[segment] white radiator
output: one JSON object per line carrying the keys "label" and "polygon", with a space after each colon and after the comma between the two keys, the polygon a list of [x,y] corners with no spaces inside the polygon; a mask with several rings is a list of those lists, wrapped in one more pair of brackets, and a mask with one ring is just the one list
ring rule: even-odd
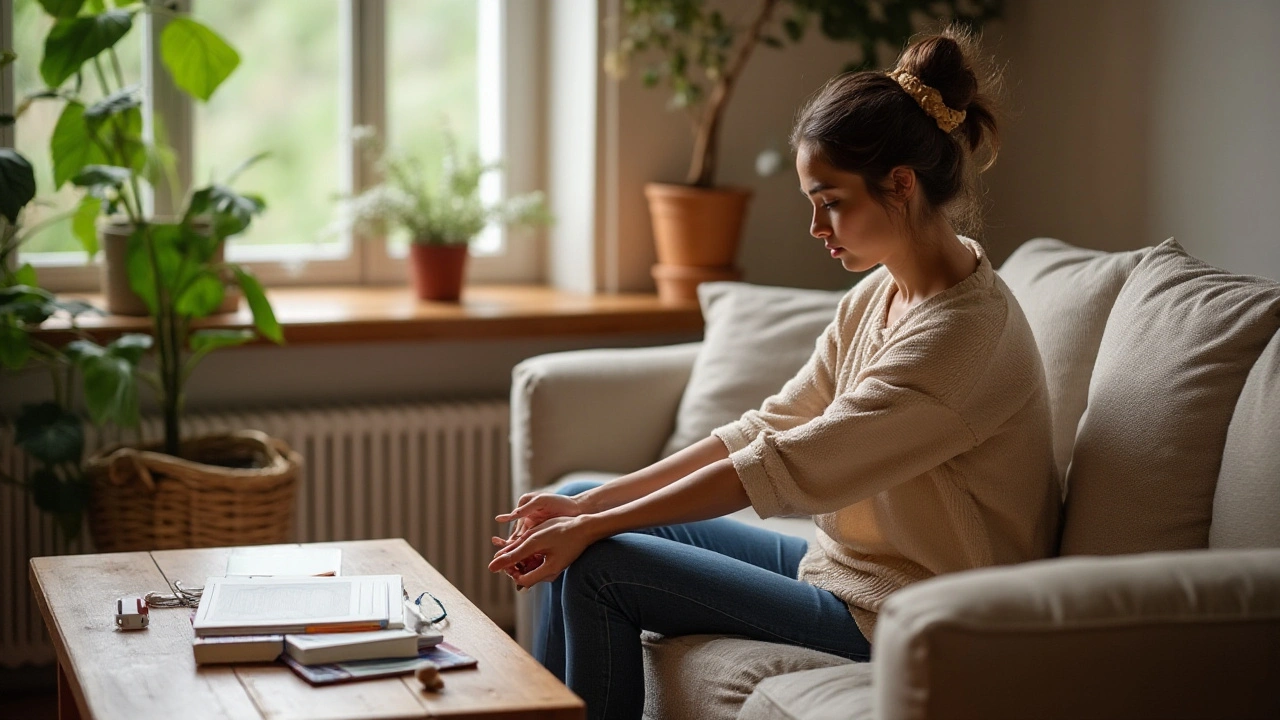
{"label": "white radiator", "polygon": [[[509,411],[506,401],[478,402],[346,407],[323,409],[224,413],[186,417],[183,433],[189,436],[235,429],[257,429],[286,441],[304,457],[305,466],[296,501],[294,540],[303,542],[403,537],[500,627],[514,627],[514,595],[509,580],[484,569],[492,554],[489,538],[499,530],[491,518],[510,508]],[[22,490],[6,485],[0,488],[0,667],[51,662],[55,657],[28,582],[28,559],[35,556],[93,552],[86,527],[82,539],[66,544],[51,519],[36,510]],[[24,460],[7,437],[0,437],[0,466],[20,477]],[[161,434],[157,419],[143,421],[143,435],[151,439]]]}

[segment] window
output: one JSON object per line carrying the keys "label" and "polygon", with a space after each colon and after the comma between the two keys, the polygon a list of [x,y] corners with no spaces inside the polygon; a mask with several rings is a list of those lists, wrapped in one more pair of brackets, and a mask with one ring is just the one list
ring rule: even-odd
{"label": "window", "polygon": [[[506,123],[506,117],[530,117],[534,43],[535,11],[520,0],[181,0],[179,5],[227,39],[240,52],[242,63],[205,105],[163,88],[167,80],[151,38],[159,34],[145,13],[117,48],[131,76],[143,83],[147,103],[153,107],[170,144],[179,149],[178,198],[191,186],[222,179],[243,161],[265,150],[269,155],[236,180],[238,189],[263,195],[269,207],[248,232],[228,242],[227,258],[248,264],[268,284],[403,282],[407,237],[353,239],[334,227],[338,199],[376,183],[375,170],[360,158],[350,142],[354,126],[371,125],[391,146],[432,161],[440,157],[446,127],[460,145],[502,162],[503,170],[489,175],[484,191],[493,200],[505,192],[525,192],[535,187],[531,123]],[[68,220],[47,231],[24,252],[24,260],[40,266],[42,283],[58,290],[95,290],[98,276],[71,235]],[[44,88],[38,73],[41,41],[50,22],[37,0],[0,0],[0,13],[13,14],[16,82],[0,90],[17,100]],[[69,186],[53,194],[48,142],[61,103],[35,103],[14,128],[15,146],[37,166],[38,197],[54,201],[43,215],[74,205],[77,195]],[[538,276],[534,237],[490,231],[473,248],[473,280],[533,281]],[[172,212],[176,204],[157,196],[157,213]]]}
{"label": "window", "polygon": [[317,209],[330,207],[340,191],[342,129],[339,44],[340,16],[338,3],[328,0],[193,0],[192,15],[223,36],[241,55],[242,63],[207,103],[195,103],[192,127],[194,184],[223,178],[239,164],[262,152],[271,153],[237,180],[238,188],[264,196],[270,211],[256,219],[248,231],[234,241],[231,253],[247,259],[282,258],[309,259],[343,257],[350,254],[349,239],[326,232],[330,217]]}

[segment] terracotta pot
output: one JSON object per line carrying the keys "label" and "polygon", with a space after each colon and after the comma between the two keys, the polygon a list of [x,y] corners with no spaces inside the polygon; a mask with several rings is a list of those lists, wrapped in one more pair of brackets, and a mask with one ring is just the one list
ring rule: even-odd
{"label": "terracotta pot", "polygon": [[734,267],[707,268],[701,267],[656,264],[651,268],[651,273],[657,285],[660,301],[667,303],[675,303],[698,302],[696,287],[703,282],[740,280],[742,276],[741,271]]}
{"label": "terracotta pot", "polygon": [[410,247],[413,284],[418,298],[422,300],[449,302],[456,302],[460,299],[469,249],[467,244],[443,245],[433,245],[413,243]]}
{"label": "terracotta pot", "polygon": [[[150,313],[145,303],[130,286],[126,262],[128,240],[133,228],[132,224],[120,222],[108,222],[98,226],[98,235],[104,258],[100,266],[100,282],[108,314],[134,316],[146,316]],[[237,311],[241,295],[239,289],[232,284],[225,288],[224,300],[215,313],[233,313]],[[213,256],[220,263],[224,257],[224,244],[219,244]]]}
{"label": "terracotta pot", "polygon": [[739,188],[700,188],[683,185],[648,183],[645,187],[645,194],[648,199],[659,264],[675,266],[725,268],[734,265],[742,227],[751,191]]}

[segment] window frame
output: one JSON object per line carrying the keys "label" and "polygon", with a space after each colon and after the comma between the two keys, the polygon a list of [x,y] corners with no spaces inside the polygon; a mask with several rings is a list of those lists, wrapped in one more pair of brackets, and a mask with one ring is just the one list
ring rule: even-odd
{"label": "window frame", "polygon": [[[481,29],[477,51],[481,156],[488,160],[502,160],[502,168],[488,183],[497,198],[533,191],[539,186],[537,146],[538,118],[538,4],[520,0],[477,0]],[[340,65],[342,157],[338,187],[347,195],[374,186],[381,178],[350,141],[352,128],[368,124],[385,138],[387,129],[387,8],[385,0],[340,0]],[[407,259],[394,254],[383,237],[353,237],[346,257],[310,259],[304,263],[275,259],[254,259],[251,255],[289,247],[274,244],[270,249],[236,248],[231,258],[251,270],[266,286],[346,284],[404,284],[408,281]],[[142,13],[144,95],[167,130],[170,142],[180,158],[191,158],[194,147],[194,101],[173,87],[156,51],[164,22],[151,13]],[[542,232],[492,229],[500,237],[498,253],[473,253],[468,269],[469,283],[529,283],[541,281]],[[100,290],[100,258],[82,264],[80,253],[67,253],[67,262],[37,264],[42,286],[54,291],[91,292]],[[170,198],[167,188],[157,188],[143,200],[155,215],[172,215],[192,185],[191,162],[179,162],[177,182],[181,195]],[[12,65],[0,70],[0,112],[11,112],[16,100]],[[13,0],[0,0],[0,44],[12,47]],[[15,145],[15,127],[0,127],[0,146]],[[171,0],[181,12],[190,12],[193,0]],[[151,136],[151,113],[147,113],[146,133]],[[299,241],[312,254],[315,246]]]}

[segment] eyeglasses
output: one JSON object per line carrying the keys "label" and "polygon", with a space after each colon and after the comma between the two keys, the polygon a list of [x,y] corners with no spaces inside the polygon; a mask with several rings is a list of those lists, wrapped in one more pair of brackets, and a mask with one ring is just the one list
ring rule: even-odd
{"label": "eyeglasses", "polygon": [[[425,591],[414,600],[414,604],[421,608],[423,605],[423,598],[429,596],[439,610],[438,616],[428,618],[427,622],[433,624],[443,621],[447,616],[447,611],[441,601],[429,592]],[[424,608],[422,613],[425,618],[426,613]]]}

